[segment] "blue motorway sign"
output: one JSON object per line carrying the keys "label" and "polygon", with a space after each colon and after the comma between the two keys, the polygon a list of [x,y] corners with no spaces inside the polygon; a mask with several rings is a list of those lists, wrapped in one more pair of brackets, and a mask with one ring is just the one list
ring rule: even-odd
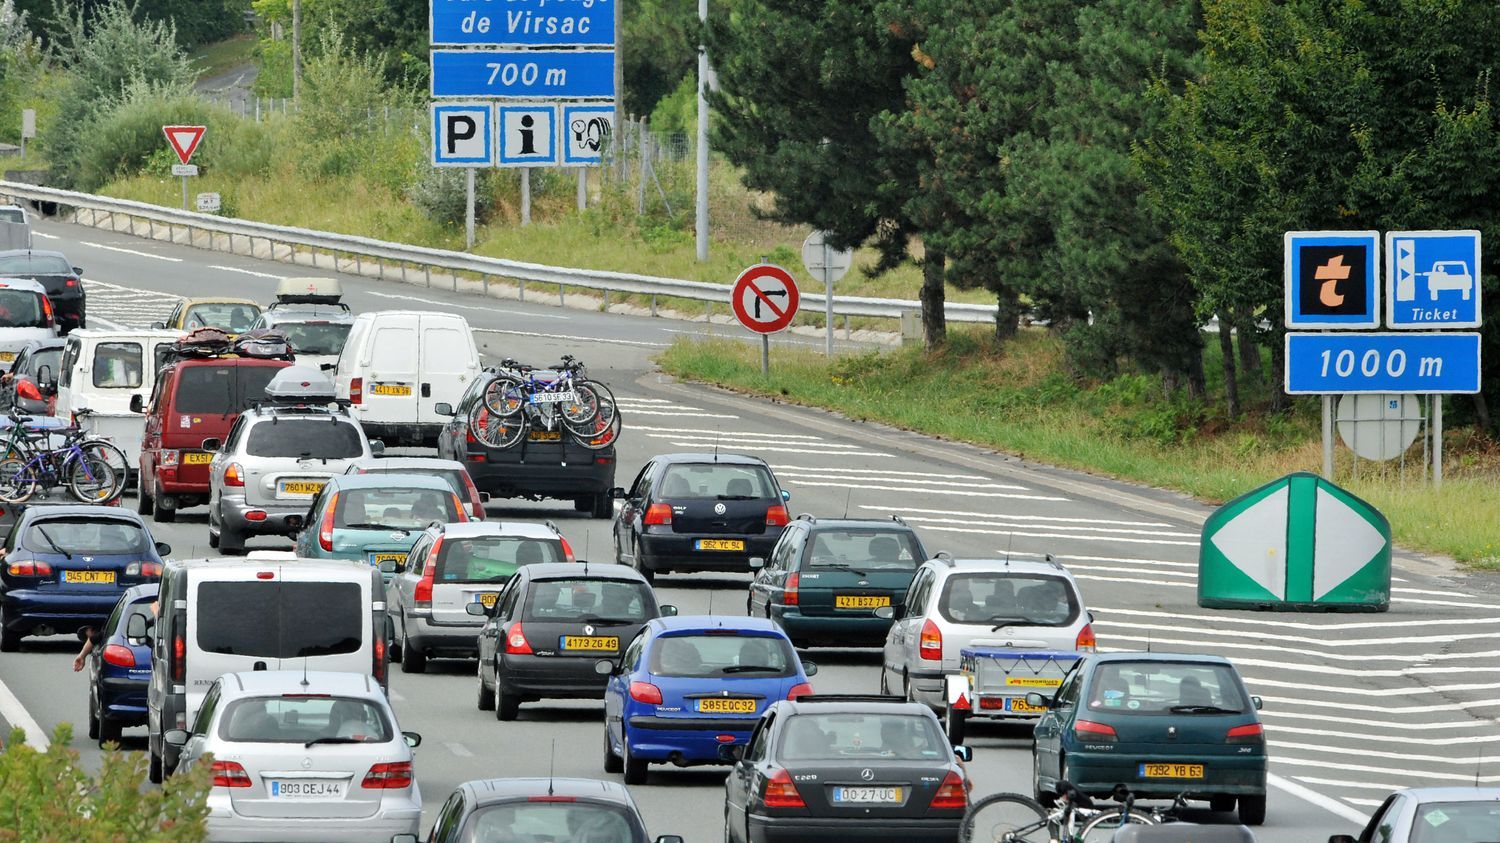
{"label": "blue motorway sign", "polygon": [[1285,388],[1289,394],[1409,393],[1477,393],[1480,388],[1480,334],[1473,333],[1287,333],[1285,352]]}
{"label": "blue motorway sign", "polygon": [[488,102],[450,102],[431,105],[432,127],[432,151],[431,162],[433,167],[490,167],[495,161],[494,122],[494,105]]}
{"label": "blue motorway sign", "polygon": [[1286,232],[1284,239],[1284,273],[1286,297],[1285,325],[1290,329],[1311,328],[1378,328],[1380,323],[1379,292],[1377,269],[1379,257],[1379,233],[1374,231],[1347,232],[1314,231],[1310,232]]}
{"label": "blue motorway sign", "polygon": [[1480,272],[1481,236],[1478,230],[1387,232],[1385,236],[1387,323],[1391,329],[1413,329],[1478,328],[1482,322]]}
{"label": "blue motorway sign", "polygon": [[615,42],[614,21],[614,0],[430,0],[431,43],[437,45],[477,46],[613,46]]}
{"label": "blue motorway sign", "polygon": [[432,95],[437,98],[464,97],[531,99],[612,99],[614,95],[614,51],[588,51],[506,50],[466,51],[437,49],[431,52]]}

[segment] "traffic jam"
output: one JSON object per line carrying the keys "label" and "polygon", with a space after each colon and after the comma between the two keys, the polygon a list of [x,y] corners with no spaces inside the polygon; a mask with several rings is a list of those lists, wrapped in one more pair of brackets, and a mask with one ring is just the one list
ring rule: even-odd
{"label": "traffic jam", "polygon": [[[1089,600],[1096,593],[1052,556],[953,557],[898,514],[792,513],[790,492],[767,460],[731,446],[657,454],[639,465],[617,465],[621,403],[578,359],[486,366],[465,317],[436,311],[351,311],[335,278],[283,278],[272,301],[189,297],[149,328],[89,327],[79,270],[57,253],[0,253],[0,391],[7,451],[0,463],[0,515],[7,537],[0,586],[0,653],[16,653],[55,636],[76,636],[83,646],[74,667],[87,677],[87,735],[109,751],[144,731],[150,783],[209,764],[208,829],[212,840],[675,843],[683,836],[649,832],[631,791],[672,769],[718,768],[723,774],[723,839],[737,843],[865,838],[906,841],[1246,841],[1268,817],[1267,747],[1256,697],[1229,658],[1177,649],[1101,646]],[[469,663],[473,684],[472,726],[504,729],[562,699],[599,702],[592,715],[556,727],[597,732],[597,777],[496,777],[462,783],[423,816],[421,735],[401,725],[415,694],[391,694],[391,671],[415,675],[449,662]],[[1448,800],[1436,815],[1415,798],[1392,798],[1357,840],[1470,840],[1422,833],[1494,820],[1494,800]],[[977,728],[1003,728],[1032,739],[1029,793],[975,789],[966,737]],[[491,506],[513,498],[570,503],[580,518],[609,519],[613,548],[590,555],[548,518],[491,518]],[[699,571],[748,575],[748,589],[711,596],[709,614],[682,614],[657,589]],[[821,693],[811,648],[863,648],[866,693]],[[206,514],[208,555],[181,553],[152,534],[187,511]]]}

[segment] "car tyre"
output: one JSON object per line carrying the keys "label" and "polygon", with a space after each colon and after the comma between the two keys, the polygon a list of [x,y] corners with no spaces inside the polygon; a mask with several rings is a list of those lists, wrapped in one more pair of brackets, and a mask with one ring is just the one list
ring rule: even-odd
{"label": "car tyre", "polygon": [[176,501],[169,496],[161,496],[154,501],[154,520],[158,523],[172,523],[176,521],[177,512]]}
{"label": "car tyre", "polygon": [[891,695],[887,673],[884,664],[882,664],[880,670],[879,694],[885,696]]}
{"label": "car tyre", "polygon": [[220,546],[220,533],[210,530],[208,539],[208,543],[211,549],[218,549]]}
{"label": "car tyre", "polygon": [[648,567],[644,561],[639,543],[635,542],[633,545],[634,550],[633,561],[633,566],[637,571],[649,585],[654,584],[656,571],[652,568]]}
{"label": "car tyre", "polygon": [[476,671],[476,676],[478,688],[477,697],[477,708],[481,711],[493,711],[496,706],[496,699],[494,689],[487,687],[484,682],[482,674],[482,661]]}
{"label": "car tyre", "polygon": [[97,739],[101,747],[109,743],[120,743],[123,726],[117,722],[109,719],[101,714],[98,719],[98,735]]}
{"label": "car tyre", "polygon": [[426,671],[426,655],[418,649],[413,649],[410,645],[405,632],[403,628],[400,647],[402,656],[400,664],[402,672],[409,674],[420,674]]}
{"label": "car tyre", "polygon": [[151,784],[161,784],[163,780],[163,764],[161,756],[154,752],[149,752],[148,779]]}
{"label": "car tyre", "polygon": [[1241,823],[1248,826],[1259,826],[1263,824],[1266,815],[1267,797],[1263,794],[1256,796],[1241,796],[1237,798],[1238,810],[1238,817]]}
{"label": "car tyre", "polygon": [[1211,797],[1209,802],[1211,810],[1215,812],[1226,813],[1234,810],[1236,806],[1236,797],[1229,795],[1217,795]]}
{"label": "car tyre", "polygon": [[580,512],[590,512],[592,508],[593,504],[592,496],[586,495],[573,498],[573,503],[575,511]]}
{"label": "car tyre", "polygon": [[147,492],[145,482],[145,476],[142,471],[137,483],[137,502],[136,511],[143,516],[149,516],[153,514],[154,510],[154,500]]}
{"label": "car tyre", "polygon": [[5,614],[0,614],[0,652],[10,653],[19,651],[22,638],[22,634],[11,629],[7,623],[8,619]]}
{"label": "car tyre", "polygon": [[950,743],[955,747],[962,744],[964,740],[968,713],[949,704],[945,709],[944,726]]}
{"label": "car tyre", "polygon": [[1040,758],[1034,751],[1033,756],[1033,791],[1035,800],[1049,810],[1055,806],[1057,798],[1055,793],[1044,789],[1041,784]]}
{"label": "car tyre", "polygon": [[495,668],[494,691],[496,700],[495,709],[495,716],[498,721],[507,722],[517,720],[521,698],[517,695],[506,693],[503,683],[501,671],[498,664]]}
{"label": "car tyre", "polygon": [[647,780],[649,765],[647,761],[634,758],[631,753],[628,740],[622,740],[624,748],[623,765],[623,779],[626,785],[644,785]]}
{"label": "car tyre", "polygon": [[608,774],[619,774],[623,772],[624,766],[623,758],[613,751],[607,725],[604,732],[603,763],[604,772]]}
{"label": "car tyre", "polygon": [[91,689],[89,697],[88,732],[88,738],[97,740],[100,739],[100,722],[97,705],[94,694]]}
{"label": "car tyre", "polygon": [[221,511],[218,547],[222,555],[231,556],[240,556],[246,553],[245,541],[246,537],[231,529],[223,517]]}
{"label": "car tyre", "polygon": [[590,514],[594,519],[608,519],[613,517],[614,513],[614,500],[611,494],[607,491],[593,495],[591,502],[592,506]]}

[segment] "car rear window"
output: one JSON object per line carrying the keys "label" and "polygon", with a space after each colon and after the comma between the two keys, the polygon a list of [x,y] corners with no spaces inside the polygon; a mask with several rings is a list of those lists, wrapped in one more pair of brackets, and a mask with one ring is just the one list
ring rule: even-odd
{"label": "car rear window", "polygon": [[46,366],[49,370],[54,383],[59,374],[59,366],[62,354],[62,348],[39,350],[30,356],[27,370],[34,374],[40,374],[40,369]]}
{"label": "car rear window", "polygon": [[1497,839],[1496,829],[1500,829],[1500,802],[1492,799],[1484,801],[1424,803],[1418,805],[1410,839],[1411,843],[1491,843]]}
{"label": "car rear window", "polygon": [[27,549],[44,553],[92,554],[99,555],[145,553],[150,546],[146,531],[139,525],[129,521],[80,517],[76,518],[49,518],[36,520],[27,529],[23,544]]}
{"label": "car rear window", "polygon": [[289,322],[276,325],[273,329],[285,334],[295,353],[313,355],[339,355],[342,350],[352,325],[348,323],[320,322]]}
{"label": "car rear window", "polygon": [[344,459],[357,458],[363,454],[362,431],[353,424],[334,416],[318,418],[276,418],[258,423],[250,427],[246,443],[246,452],[252,456],[277,458]]}
{"label": "car rear window", "polygon": [[216,327],[232,333],[241,333],[250,329],[260,313],[259,307],[252,304],[211,303],[191,306],[185,315],[183,328],[187,330],[203,327]]}
{"label": "car rear window", "polygon": [[913,570],[921,561],[921,553],[912,534],[904,531],[880,530],[819,530],[809,544],[805,563],[811,567],[850,568],[862,571],[885,570]]}
{"label": "car rear window", "polygon": [[703,499],[710,500],[753,500],[777,497],[776,487],[768,470],[764,466],[752,465],[706,463],[702,464],[675,464],[668,467],[662,478],[656,497],[664,499],[681,500]]}
{"label": "car rear window", "polygon": [[[71,265],[63,257],[43,255],[30,254],[8,256],[0,259],[0,274],[24,276],[46,274],[73,275]],[[10,222],[25,222],[20,217],[12,218],[7,215],[0,218]]]}
{"label": "car rear window", "polygon": [[708,633],[702,634],[668,635],[658,638],[652,650],[650,669],[654,675],[684,677],[720,677],[728,675],[783,677],[795,674],[798,663],[796,655],[787,641],[776,636]]}
{"label": "car rear window", "polygon": [[234,700],[227,705],[219,719],[218,736],[225,741],[261,743],[306,743],[317,739],[332,743],[384,743],[391,740],[393,732],[389,719],[380,707],[367,700],[346,697],[285,695],[273,697],[256,697]]}
{"label": "car rear window", "polygon": [[[0,210],[0,221],[16,223],[26,223],[24,212],[18,208],[6,208]],[[6,271],[13,272],[17,270],[6,268]]]}
{"label": "car rear window", "polygon": [[94,387],[107,388],[139,388],[143,382],[143,347],[137,342],[104,342],[96,347],[92,364],[92,379]]}
{"label": "car rear window", "polygon": [[423,529],[434,521],[451,522],[463,520],[451,491],[422,488],[383,488],[379,489],[350,489],[339,492],[335,515],[335,526],[339,528],[358,529]]}
{"label": "car rear window", "polygon": [[1060,577],[982,572],[956,575],[948,579],[939,608],[944,618],[956,623],[978,624],[1008,622],[1012,624],[1035,626],[1062,626],[1073,622],[1079,610],[1077,597],[1067,581]]}
{"label": "car rear window", "polygon": [[507,581],[521,566],[532,564],[565,562],[560,540],[549,540],[500,536],[484,536],[475,538],[446,538],[442,545],[435,577],[438,582],[459,583],[494,583]]}
{"label": "car rear window", "polygon": [[233,366],[191,366],[182,371],[176,385],[175,412],[191,414],[195,413],[224,415],[241,413],[253,401],[265,401],[265,387],[281,367],[261,365],[237,365]]}
{"label": "car rear window", "polygon": [[582,802],[540,802],[518,801],[479,809],[469,819],[464,840],[504,843],[528,841],[578,841],[582,843],[634,843],[638,838],[633,826],[622,808]]}
{"label": "car rear window", "polygon": [[781,739],[779,758],[791,761],[850,759],[855,760],[889,760],[946,762],[952,751],[934,720],[916,715],[904,715],[830,712],[813,714],[798,714],[789,719]]}
{"label": "car rear window", "polygon": [[42,304],[43,294],[20,289],[0,289],[0,327],[31,328],[43,328],[47,326]]}
{"label": "car rear window", "polygon": [[395,467],[391,468],[362,468],[359,473],[366,474],[390,475],[394,474],[435,477],[448,483],[452,489],[463,497],[467,497],[466,473],[461,469],[442,469],[408,468]]}
{"label": "car rear window", "polygon": [[1095,668],[1089,694],[1088,709],[1130,714],[1195,714],[1244,713],[1246,702],[1234,670],[1226,665],[1197,663],[1144,661],[1140,662],[1104,662]]}
{"label": "car rear window", "polygon": [[363,620],[369,609],[358,583],[312,582],[243,581],[239,582],[205,582],[199,586],[196,606],[198,647],[203,651],[220,654],[284,659],[358,652],[363,641]]}
{"label": "car rear window", "polygon": [[644,621],[652,604],[648,585],[632,581],[578,578],[542,580],[532,584],[523,613],[523,619],[545,622],[597,622],[611,621],[624,623]]}

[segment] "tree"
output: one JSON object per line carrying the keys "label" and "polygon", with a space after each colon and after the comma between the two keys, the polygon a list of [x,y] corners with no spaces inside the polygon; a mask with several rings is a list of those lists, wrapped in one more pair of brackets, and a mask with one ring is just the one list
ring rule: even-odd
{"label": "tree", "polygon": [[[245,30],[244,13],[250,9],[251,0],[136,0],[137,12],[142,19],[171,24],[182,47],[189,48],[229,37]],[[28,15],[36,34],[51,41],[70,36],[66,26],[59,26],[59,18],[80,15],[85,22],[92,20],[114,0],[17,0],[17,8]]]}

